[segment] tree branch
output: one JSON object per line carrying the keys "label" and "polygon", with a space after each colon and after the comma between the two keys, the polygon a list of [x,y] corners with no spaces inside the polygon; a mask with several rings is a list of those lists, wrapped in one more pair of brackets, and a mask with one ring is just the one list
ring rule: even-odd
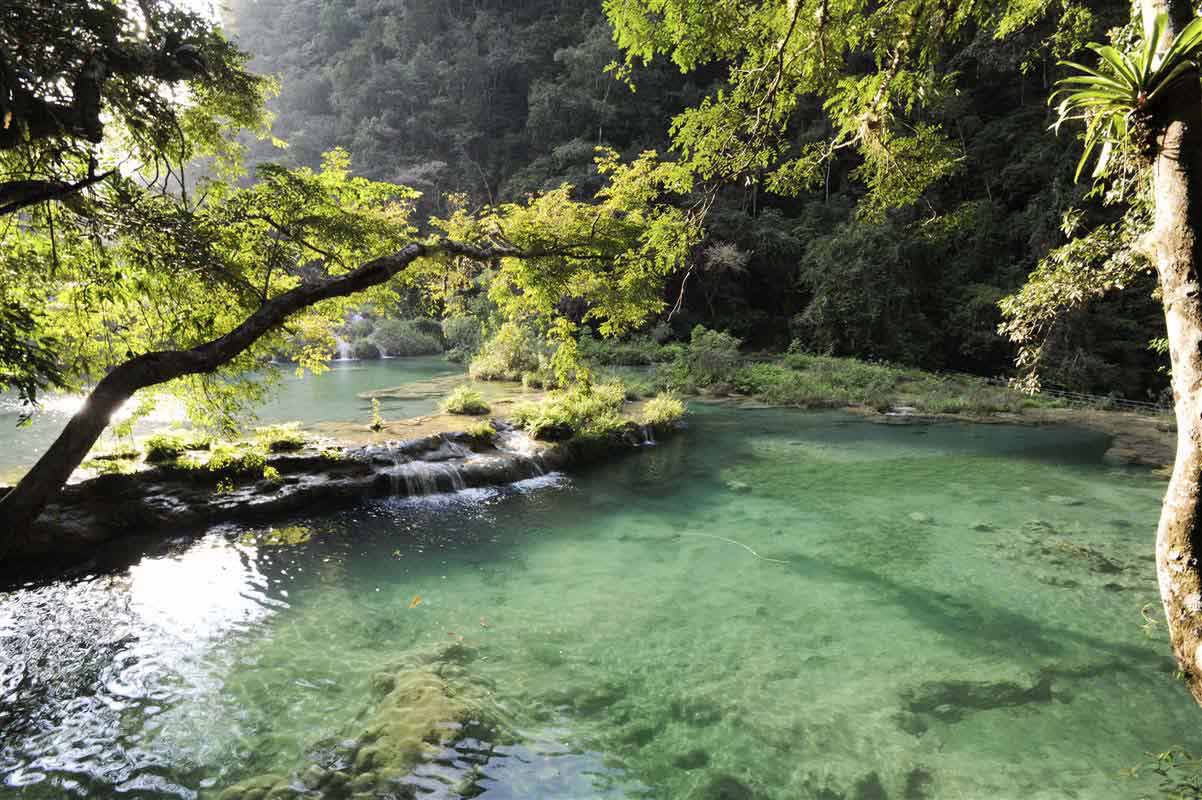
{"label": "tree branch", "polygon": [[61,200],[77,192],[103,181],[115,173],[114,169],[97,175],[91,175],[79,181],[72,183],[57,181],[23,180],[0,183],[0,202],[5,202],[0,207],[0,216],[7,215],[36,204],[53,200]]}
{"label": "tree branch", "polygon": [[460,255],[487,262],[502,257],[528,257],[533,254],[505,245],[479,246],[449,239],[431,243],[413,243],[394,253],[365,263],[350,272],[301,285],[266,302],[226,335],[185,350],[158,351],[135,356],[113,368],[89,394],[82,408],[68,422],[60,435],[16,486],[0,499],[0,557],[30,539],[34,522],[76,469],[108,425],[114,413],[139,390],[189,375],[212,373],[234,359],[271,330],[282,325],[291,315],[324,300],[351,295],[385,282],[404,271],[417,258],[440,254]]}

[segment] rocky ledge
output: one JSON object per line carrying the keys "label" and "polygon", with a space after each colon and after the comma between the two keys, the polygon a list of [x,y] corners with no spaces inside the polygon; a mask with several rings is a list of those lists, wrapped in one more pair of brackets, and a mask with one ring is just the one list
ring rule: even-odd
{"label": "rocky ledge", "polygon": [[503,422],[494,421],[494,434],[482,437],[460,432],[443,432],[406,440],[360,445],[307,446],[296,451],[266,455],[265,477],[229,481],[204,471],[166,464],[128,474],[102,475],[67,486],[31,531],[9,555],[10,560],[32,561],[87,553],[99,545],[129,535],[185,530],[225,521],[269,521],[308,511],[350,506],[372,498],[421,495],[508,484],[633,449],[653,439],[654,431],[631,422],[604,440],[537,441]]}

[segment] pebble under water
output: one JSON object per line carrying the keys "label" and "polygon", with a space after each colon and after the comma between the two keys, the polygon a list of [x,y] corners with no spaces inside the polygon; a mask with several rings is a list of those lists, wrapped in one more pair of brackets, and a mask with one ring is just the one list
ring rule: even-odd
{"label": "pebble under water", "polygon": [[1198,709],[1174,675],[1162,626],[1144,630],[1159,614],[1151,549],[1163,483],[1148,472],[1104,465],[1105,437],[1073,429],[955,425],[880,425],[845,414],[697,408],[686,433],[572,478],[548,476],[507,489],[384,502],[268,528],[218,528],[176,543],[122,570],[11,590],[0,597],[0,797],[216,798],[225,787],[265,773],[302,774],[323,743],[345,738],[370,710],[372,674],[432,644],[461,644],[461,672],[489,690],[508,730],[466,725],[398,785],[394,797],[884,800],[1132,798],[1149,786],[1119,774],[1154,750],[1202,748]]}

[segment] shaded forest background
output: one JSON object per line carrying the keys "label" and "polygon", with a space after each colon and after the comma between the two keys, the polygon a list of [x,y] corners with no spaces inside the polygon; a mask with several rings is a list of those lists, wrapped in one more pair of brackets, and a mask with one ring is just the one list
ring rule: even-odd
{"label": "shaded forest background", "polygon": [[[730,331],[751,346],[781,348],[796,338],[806,350],[986,375],[1012,374],[1015,348],[999,332],[998,300],[1017,289],[1045,252],[1066,240],[1061,229],[1065,211],[1083,205],[1083,189],[1072,181],[1080,145],[1071,135],[1052,136],[1047,96],[1057,75],[1045,30],[1035,28],[1000,42],[985,34],[945,56],[959,74],[959,93],[940,105],[938,121],[957,134],[963,152],[959,170],[910,207],[875,216],[859,208],[854,155],[833,161],[822,185],[800,199],[774,196],[754,180],[723,190],[707,221],[708,238],[695,252],[696,270],[671,325],[684,336],[695,324]],[[671,117],[721,85],[721,65],[684,77],[672,64],[654,64],[635,71],[635,91],[605,71],[619,55],[597,0],[228,0],[227,23],[241,46],[255,55],[251,68],[280,78],[274,133],[288,148],[253,141],[250,161],[316,167],[323,152],[339,145],[351,152],[356,173],[421,189],[421,211],[445,213],[448,194],[463,194],[472,206],[509,200],[568,181],[585,197],[601,186],[593,161],[595,146],[610,145],[628,158],[650,149],[667,152]],[[1143,285],[1065,316],[1051,332],[1041,372],[1044,381],[1082,391],[1156,399],[1168,386],[1162,360],[1149,344],[1164,331],[1150,273]],[[1126,2],[1092,3],[1099,25],[1095,39],[1130,16]],[[830,131],[816,103],[792,133],[797,143],[817,140]],[[673,303],[681,289],[678,282],[664,290]],[[1108,213],[1086,203],[1092,216]]]}

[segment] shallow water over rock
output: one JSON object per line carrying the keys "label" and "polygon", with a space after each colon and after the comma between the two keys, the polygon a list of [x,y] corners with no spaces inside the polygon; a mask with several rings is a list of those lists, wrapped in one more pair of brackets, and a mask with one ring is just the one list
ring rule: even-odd
{"label": "shallow water over rock", "polygon": [[[1161,628],[1145,634],[1141,608],[1157,601],[1151,545],[1163,483],[1144,471],[1105,465],[1106,438],[1073,430],[950,425],[882,426],[845,414],[697,409],[685,434],[568,479],[553,475],[507,487],[373,501],[347,511],[301,517],[273,527],[222,526],[118,573],[14,590],[0,598],[0,794],[20,798],[213,798],[244,781],[271,774],[304,789],[306,770],[331,767],[322,743],[356,743],[343,755],[356,755],[389,707],[380,697],[379,674],[426,668],[485,719],[455,710],[403,778],[373,767],[367,797],[616,798],[958,799],[1130,798],[1146,787],[1118,776],[1148,751],[1202,747],[1198,711],[1174,677]],[[419,663],[429,651],[458,655]]]}
{"label": "shallow water over rock", "polygon": [[[355,421],[365,424],[371,419],[371,400],[359,395],[417,381],[440,380],[441,391],[416,392],[403,398],[383,397],[380,401],[382,414],[392,420],[433,413],[445,389],[445,382],[463,374],[463,369],[439,356],[391,359],[376,361],[334,361],[323,375],[296,376],[290,365],[277,365],[280,384],[267,402],[257,409],[257,417],[265,424],[300,420],[309,428],[323,423]],[[0,396],[0,485],[13,482],[44,452],[82,402],[82,395],[50,395],[43,398],[44,407],[27,426],[17,427],[21,414],[29,411],[12,395],[4,394]],[[186,417],[181,406],[166,402],[146,420],[134,426],[140,434],[178,422]]]}

